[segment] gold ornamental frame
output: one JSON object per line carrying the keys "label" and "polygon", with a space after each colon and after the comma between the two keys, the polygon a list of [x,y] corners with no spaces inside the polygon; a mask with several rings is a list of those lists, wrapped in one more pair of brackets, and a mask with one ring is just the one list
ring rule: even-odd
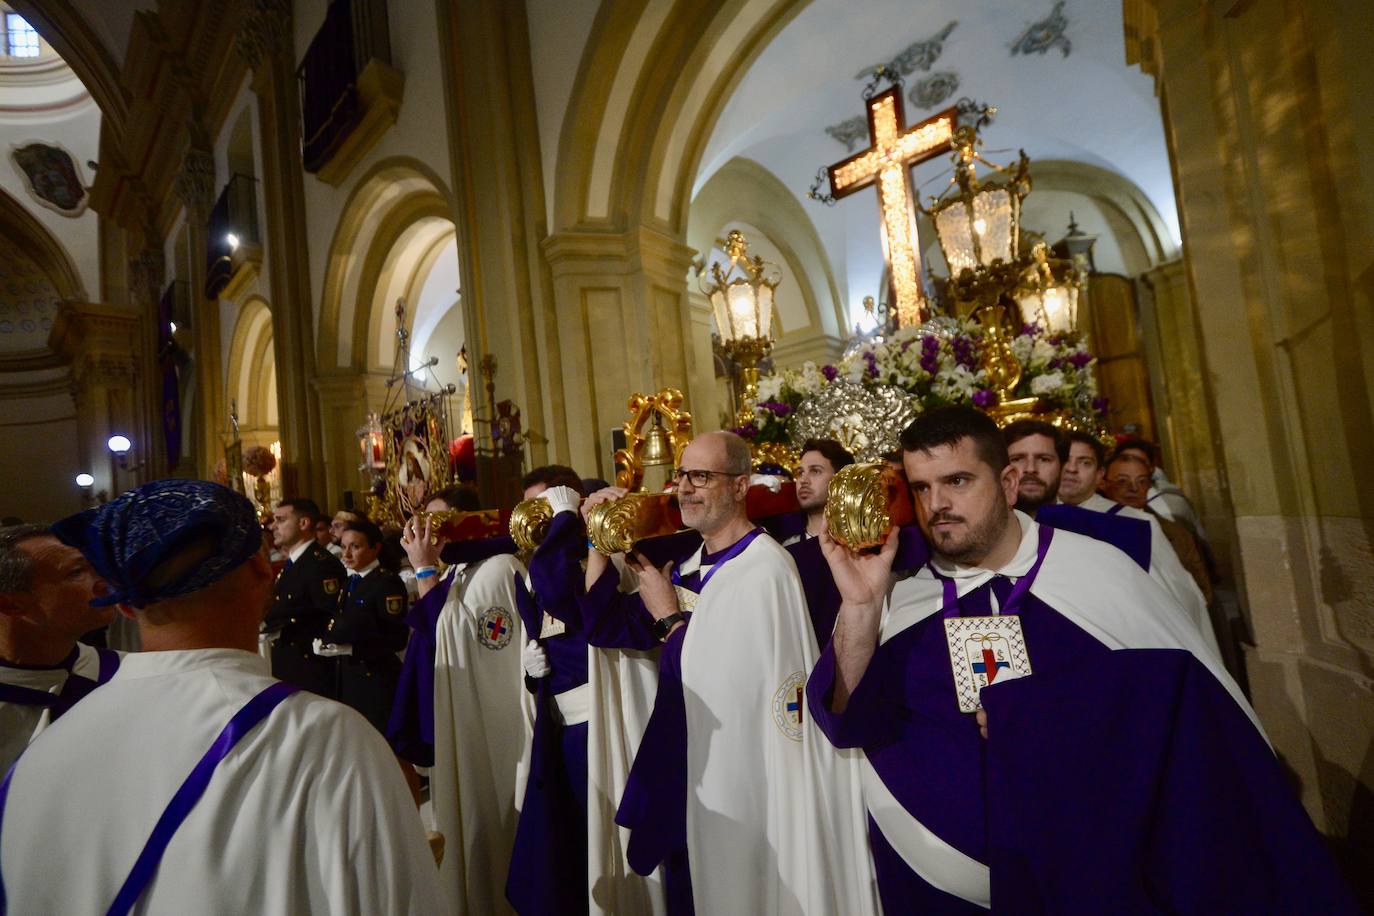
{"label": "gold ornamental frame", "polygon": [[451,482],[447,439],[442,406],[436,399],[426,399],[409,403],[381,418],[386,466],[384,492],[369,496],[368,515],[379,526],[400,526],[416,512],[422,511],[427,501]]}
{"label": "gold ornamental frame", "polygon": [[667,387],[653,395],[638,393],[631,396],[628,401],[629,415],[624,425],[625,447],[616,451],[613,459],[616,472],[616,485],[631,490],[638,490],[642,483],[644,472],[641,457],[647,431],[646,426],[656,414],[662,419],[672,451],[674,464],[679,462],[683,451],[692,438],[692,415],[683,408],[684,396],[678,389]]}

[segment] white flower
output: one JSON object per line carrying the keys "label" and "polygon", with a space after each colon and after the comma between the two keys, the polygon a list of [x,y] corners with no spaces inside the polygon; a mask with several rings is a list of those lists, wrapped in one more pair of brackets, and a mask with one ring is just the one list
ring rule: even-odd
{"label": "white flower", "polygon": [[1031,380],[1031,393],[1036,396],[1045,396],[1054,394],[1066,384],[1062,372],[1057,371],[1037,376]]}
{"label": "white flower", "polygon": [[1045,365],[1056,356],[1056,348],[1043,338],[1036,338],[1030,351],[1029,355],[1028,364],[1033,365]]}
{"label": "white flower", "polygon": [[775,400],[780,396],[784,381],[784,375],[771,375],[758,379],[758,401],[770,401]]}
{"label": "white flower", "polygon": [[1034,343],[1032,338],[1019,335],[1011,339],[1010,348],[1013,354],[1020,363],[1024,366],[1028,366]]}

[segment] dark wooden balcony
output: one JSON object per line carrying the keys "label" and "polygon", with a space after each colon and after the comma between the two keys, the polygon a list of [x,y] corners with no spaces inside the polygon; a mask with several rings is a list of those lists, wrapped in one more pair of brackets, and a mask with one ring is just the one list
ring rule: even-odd
{"label": "dark wooden balcony", "polygon": [[403,74],[391,67],[387,5],[385,0],[333,0],[297,71],[302,121],[302,157],[304,169],[330,184],[337,186],[397,119],[404,83]]}
{"label": "dark wooden balcony", "polygon": [[207,267],[205,297],[211,299],[233,294],[232,290],[225,292],[232,282],[236,288],[244,266],[250,264],[255,266],[261,262],[261,250],[256,195],[256,178],[236,173],[225,186],[210,213],[207,223]]}

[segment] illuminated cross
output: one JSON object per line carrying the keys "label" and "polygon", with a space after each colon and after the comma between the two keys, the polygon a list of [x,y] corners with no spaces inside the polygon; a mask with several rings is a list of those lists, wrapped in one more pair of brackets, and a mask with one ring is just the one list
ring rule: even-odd
{"label": "illuminated cross", "polygon": [[951,149],[958,109],[950,108],[909,128],[903,128],[904,117],[900,87],[896,86],[868,100],[867,115],[871,146],[828,168],[831,193],[837,200],[877,182],[879,196],[883,248],[891,279],[891,300],[899,322],[926,319],[925,299],[920,280],[920,259],[916,223],[916,200],[909,177],[909,168]]}

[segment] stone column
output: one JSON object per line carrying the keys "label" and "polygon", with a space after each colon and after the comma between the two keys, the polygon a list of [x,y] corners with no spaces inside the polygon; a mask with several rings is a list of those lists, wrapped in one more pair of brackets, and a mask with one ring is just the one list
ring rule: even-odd
{"label": "stone column", "polygon": [[310,383],[315,374],[315,351],[302,168],[300,162],[299,105],[292,37],[291,10],[289,0],[250,0],[250,13],[235,37],[237,49],[253,71],[252,87],[258,102],[258,132],[262,153],[264,198],[272,203],[263,214],[265,258],[269,275],[283,461],[283,489],[288,495],[324,498],[325,476],[317,393]]}
{"label": "stone column", "polygon": [[137,400],[141,375],[135,355],[140,322],[139,312],[124,307],[67,301],[59,310],[50,337],[50,346],[71,364],[71,392],[76,409],[79,463],[95,477],[93,492],[104,492],[111,499],[140,480],[139,470],[122,470],[106,446],[110,436],[121,433],[134,441],[134,447],[128,461],[134,464],[147,459],[149,444],[135,425],[140,412]]}
{"label": "stone column", "polygon": [[[694,251],[664,234],[644,227],[620,234],[584,232],[559,233],[546,239],[543,250],[552,270],[558,338],[563,344],[560,383],[548,393],[551,408],[567,417],[568,448],[572,465],[584,474],[594,469],[608,479],[613,470],[609,431],[626,420],[628,396],[637,392],[655,392],[668,385],[684,390],[690,410],[701,411],[697,404],[715,404],[714,388],[694,349],[694,314],[690,307],[686,279]],[[716,416],[698,420],[697,429],[716,428]]]}
{"label": "stone column", "polygon": [[1374,21],[1366,4],[1336,3],[1299,8],[1281,0],[1157,0],[1127,6],[1127,39],[1157,80],[1175,179],[1203,371],[1212,384],[1209,397],[1225,492],[1235,515],[1236,573],[1255,633],[1246,660],[1253,700],[1276,750],[1297,776],[1306,808],[1374,898],[1374,820],[1369,813],[1374,790],[1374,683],[1374,479],[1369,472],[1370,445],[1374,438],[1374,233],[1374,125],[1355,116],[1374,81],[1364,65]]}
{"label": "stone column", "polygon": [[185,206],[189,264],[189,273],[185,279],[190,288],[196,400],[193,428],[183,435],[183,448],[192,452],[195,467],[200,478],[211,479],[216,464],[223,455],[222,434],[227,422],[227,405],[224,394],[224,379],[221,355],[221,333],[218,302],[204,298],[207,254],[206,224],[214,198],[214,160],[211,151],[192,146],[186,150],[181,167],[174,180],[174,191]]}
{"label": "stone column", "polygon": [[317,377],[312,384],[319,400],[324,444],[328,454],[336,458],[325,466],[324,490],[330,507],[340,506],[344,490],[360,493],[365,483],[357,468],[362,460],[356,433],[368,412],[381,412],[386,400],[386,374],[348,372]]}
{"label": "stone column", "polygon": [[[132,431],[127,434],[134,440],[139,458],[129,486],[168,475],[166,443],[163,432],[160,374],[157,352],[157,305],[165,285],[165,258],[162,248],[149,246],[132,253],[128,259],[128,284],[129,304],[141,317],[131,352],[140,377],[143,381],[138,400],[133,404]],[[144,239],[157,239],[157,235],[150,230],[145,230]]]}

